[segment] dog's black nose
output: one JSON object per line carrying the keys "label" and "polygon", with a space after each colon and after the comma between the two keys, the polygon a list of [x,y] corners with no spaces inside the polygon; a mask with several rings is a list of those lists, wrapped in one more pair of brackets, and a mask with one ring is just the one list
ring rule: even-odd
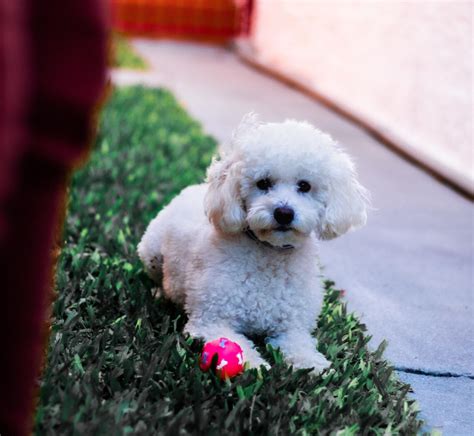
{"label": "dog's black nose", "polygon": [[289,207],[285,206],[283,207],[279,207],[275,209],[274,213],[274,217],[278,224],[283,225],[288,225],[293,221],[294,217],[294,210]]}

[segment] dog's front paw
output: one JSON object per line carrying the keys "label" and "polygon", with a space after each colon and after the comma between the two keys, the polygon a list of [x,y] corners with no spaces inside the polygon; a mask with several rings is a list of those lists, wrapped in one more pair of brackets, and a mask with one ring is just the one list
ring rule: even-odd
{"label": "dog's front paw", "polygon": [[252,357],[245,360],[245,367],[249,369],[254,368],[259,369],[262,365],[266,370],[270,369],[270,364],[260,357]]}
{"label": "dog's front paw", "polygon": [[319,374],[331,366],[331,362],[325,358],[322,354],[318,353],[318,357],[317,358],[312,365],[314,369],[312,371],[313,374]]}
{"label": "dog's front paw", "polygon": [[322,372],[326,369],[330,367],[331,362],[324,357],[325,356],[318,352],[313,352],[305,355],[295,356],[293,359],[293,366],[298,369],[313,368],[312,373],[314,374],[318,374]]}

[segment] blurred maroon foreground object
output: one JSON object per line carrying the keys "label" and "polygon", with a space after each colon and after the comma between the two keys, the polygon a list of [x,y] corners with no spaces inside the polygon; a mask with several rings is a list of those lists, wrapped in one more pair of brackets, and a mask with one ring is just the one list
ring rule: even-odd
{"label": "blurred maroon foreground object", "polygon": [[98,0],[0,0],[0,299],[0,435],[5,436],[25,435],[31,433],[37,383],[47,339],[47,315],[51,294],[53,263],[53,248],[58,239],[64,207],[66,187],[71,169],[87,157],[93,111],[104,91],[105,82],[107,41],[105,4]]}

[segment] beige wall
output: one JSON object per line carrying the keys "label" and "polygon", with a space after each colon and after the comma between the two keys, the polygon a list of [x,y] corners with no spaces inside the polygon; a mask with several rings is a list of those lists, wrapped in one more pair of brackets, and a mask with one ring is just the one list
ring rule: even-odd
{"label": "beige wall", "polygon": [[399,139],[406,149],[422,158],[432,166],[436,166],[467,183],[473,181],[472,106],[473,97],[472,80],[473,45],[472,2],[440,1],[377,1],[263,0],[256,0],[256,12],[252,42],[257,55],[262,62],[294,77],[368,121]]}

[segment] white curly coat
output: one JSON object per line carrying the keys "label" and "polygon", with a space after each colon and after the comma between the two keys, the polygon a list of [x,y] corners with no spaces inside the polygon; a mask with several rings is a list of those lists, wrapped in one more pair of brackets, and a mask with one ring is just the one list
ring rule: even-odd
{"label": "white curly coat", "polygon": [[[317,240],[332,239],[366,223],[367,191],[358,183],[353,163],[332,138],[304,122],[289,120],[282,123],[260,123],[251,113],[243,119],[228,145],[220,150],[220,158],[214,160],[208,170],[207,183],[186,188],[150,223],[138,247],[138,253],[149,275],[158,283],[162,280],[165,296],[184,307],[189,317],[185,330],[193,336],[209,341],[223,336],[237,342],[242,346],[245,361],[251,366],[267,365],[247,336],[264,334],[269,343],[281,349],[286,360],[297,368],[312,368],[318,373],[330,364],[317,349],[317,343],[312,335],[321,306],[323,294],[317,259]],[[280,206],[294,210],[294,219],[285,230],[276,222],[274,210]],[[260,189],[256,183],[264,179],[271,182],[268,189]],[[302,192],[298,185],[303,180],[311,186],[309,192]]]}

